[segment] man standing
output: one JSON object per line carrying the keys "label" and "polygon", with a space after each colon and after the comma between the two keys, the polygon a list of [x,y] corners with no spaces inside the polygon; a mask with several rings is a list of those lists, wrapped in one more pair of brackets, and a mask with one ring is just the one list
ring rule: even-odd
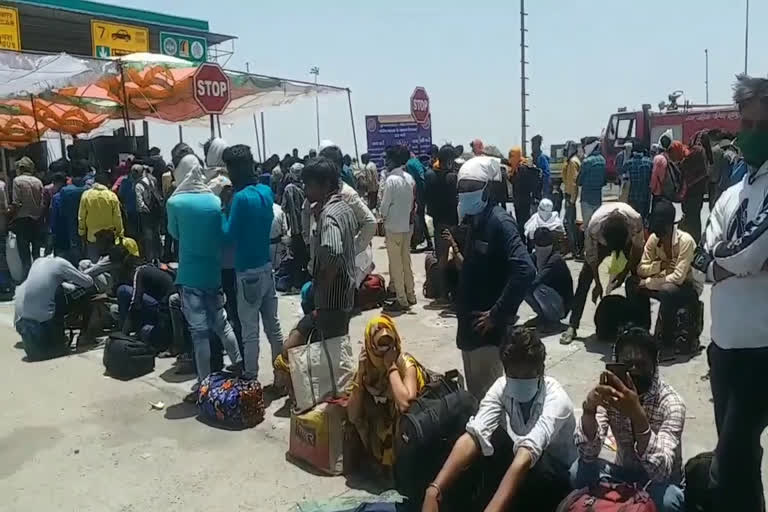
{"label": "man standing", "polygon": [[325,338],[329,338],[348,334],[350,316],[354,305],[355,283],[355,234],[358,230],[358,225],[352,210],[341,197],[339,190],[341,181],[338,167],[334,162],[323,157],[308,161],[303,171],[303,179],[308,202],[313,205],[312,215],[315,227],[310,230],[310,251],[312,255],[311,269],[313,277],[312,286],[316,311],[316,326]]}
{"label": "man standing", "polygon": [[139,218],[140,234],[140,242],[142,255],[147,261],[152,261],[160,257],[160,248],[159,225],[162,218],[162,206],[158,186],[153,177],[144,166],[134,165],[131,172],[135,187],[136,206]]}
{"label": "man standing", "polygon": [[425,167],[415,155],[411,154],[405,166],[405,171],[410,175],[414,182],[415,186],[415,199],[416,207],[414,221],[414,230],[410,242],[412,251],[416,249],[424,239],[427,242],[426,251],[433,251],[433,244],[428,235],[425,217],[426,204],[425,203]]}
{"label": "man standing", "polygon": [[543,140],[542,135],[538,134],[531,139],[533,164],[541,170],[542,176],[542,189],[541,196],[544,198],[550,198],[551,192],[551,177],[550,160],[548,156],[542,152],[541,147]]}
{"label": "man standing", "polygon": [[584,254],[585,260],[579,275],[570,318],[570,327],[561,335],[560,344],[571,344],[577,333],[589,290],[594,279],[595,285],[591,298],[595,304],[603,297],[604,292],[598,269],[601,262],[612,254],[626,261],[623,270],[615,277],[610,286],[616,288],[623,284],[630,271],[635,276],[643,252],[644,244],[644,227],[640,215],[627,204],[620,202],[610,202],[597,209],[585,231],[585,245]]}
{"label": "man standing", "polygon": [[16,162],[16,176],[13,181],[12,187],[13,201],[12,205],[13,211],[13,230],[16,234],[18,243],[19,253],[23,268],[24,276],[28,273],[33,260],[40,256],[40,249],[42,245],[43,235],[41,222],[43,185],[41,181],[33,175],[35,171],[34,163],[30,158],[25,156]]}
{"label": "man standing", "polygon": [[458,224],[457,207],[457,174],[454,169],[456,155],[455,150],[451,145],[444,145],[438,152],[438,165],[427,171],[425,176],[426,210],[433,219],[434,239],[434,244],[438,267],[439,283],[435,283],[437,287],[438,299],[444,302],[448,302],[448,292],[445,283],[445,269],[448,259],[450,245],[442,235],[445,230],[454,231]]}
{"label": "man standing", "polygon": [[117,197],[108,187],[110,180],[109,176],[105,171],[96,172],[94,187],[84,192],[81,198],[78,213],[78,233],[84,240],[83,245],[86,249],[87,258],[96,263],[100,256],[100,248],[97,244],[96,234],[101,231],[106,230],[112,231],[115,238],[122,238],[124,234],[123,224],[119,201]]}
{"label": "man standing", "polygon": [[457,346],[462,352],[467,388],[479,401],[493,383],[502,376],[503,370],[498,354],[498,347],[507,326],[515,324],[518,309],[535,278],[535,269],[513,219],[503,208],[489,201],[491,177],[501,178],[498,158],[476,157],[466,162],[458,172],[458,218],[469,230],[456,298],[458,326],[457,333]]}
{"label": "man standing", "polygon": [[540,198],[541,177],[539,170],[530,165],[530,161],[522,155],[522,150],[519,146],[515,146],[508,153],[510,166],[509,175],[510,181],[513,187],[513,192],[515,215],[518,227],[520,233],[524,233],[524,227],[531,215],[531,210],[535,200]]}
{"label": "man standing", "polygon": [[768,405],[765,380],[760,377],[768,366],[768,317],[765,306],[768,302],[768,274],[765,263],[768,257],[768,210],[765,199],[768,195],[768,79],[740,75],[734,88],[734,100],[741,112],[741,130],[736,143],[741,150],[747,165],[747,173],[741,181],[724,191],[712,211],[704,236],[703,250],[697,253],[693,266],[706,272],[708,279],[715,282],[711,294],[712,328],[708,354],[716,426],[719,437],[712,468],[715,495],[713,510],[764,510],[761,474],[761,435],[768,424]]}
{"label": "man standing", "polygon": [[577,155],[578,151],[578,145],[573,141],[568,141],[565,148],[566,162],[563,171],[563,180],[565,188],[564,192],[565,200],[565,227],[571,253],[574,258],[581,255],[580,239],[576,224],[576,203],[578,199],[579,189],[578,183],[581,166],[581,161]]}
{"label": "man standing", "polygon": [[361,161],[363,165],[362,172],[365,178],[367,185],[367,201],[369,209],[373,210],[373,209],[377,208],[378,188],[379,180],[378,170],[375,163],[371,161],[368,153],[364,153],[361,157]]}
{"label": "man standing", "polygon": [[644,223],[646,222],[650,211],[651,197],[650,184],[653,164],[652,160],[648,157],[646,149],[640,146],[641,142],[635,141],[632,146],[632,152],[630,157],[624,161],[622,172],[627,175],[629,182],[628,204],[641,215]]}
{"label": "man standing", "polygon": [[590,220],[595,212],[602,204],[602,190],[606,182],[606,161],[600,151],[600,145],[599,140],[597,140],[585,145],[585,158],[582,164],[578,179],[578,184],[581,188],[581,206],[584,231],[588,228]]}
{"label": "man standing", "polygon": [[[168,233],[179,242],[179,264],[176,282],[180,289],[182,311],[188,325],[194,349],[197,371],[198,383],[211,373],[209,331],[213,331],[220,338],[233,364],[240,364],[241,358],[235,335],[224,308],[226,300],[221,287],[221,250],[223,239],[221,201],[206,185],[202,167],[198,159],[193,153],[182,158],[177,169],[183,169],[186,174],[186,178],[177,177],[178,186],[167,203]],[[195,389],[185,400],[196,400],[197,396]]]}
{"label": "man standing", "polygon": [[270,187],[257,183],[253,158],[250,148],[244,145],[235,145],[224,150],[223,158],[235,191],[228,220],[224,224],[224,235],[235,248],[235,265],[237,284],[237,296],[238,314],[242,328],[242,337],[244,349],[244,375],[249,378],[258,378],[259,366],[259,322],[260,316],[271,347],[272,363],[283,350],[283,338],[278,316],[278,302],[270,257],[270,234],[273,218],[273,196]]}
{"label": "man standing", "polygon": [[383,186],[383,194],[380,212],[384,222],[387,252],[389,262],[390,276],[396,292],[396,301],[386,307],[389,312],[404,312],[409,310],[411,306],[417,303],[410,254],[412,225],[411,221],[414,209],[415,182],[404,168],[409,159],[409,150],[403,145],[387,147],[386,155],[389,172]]}

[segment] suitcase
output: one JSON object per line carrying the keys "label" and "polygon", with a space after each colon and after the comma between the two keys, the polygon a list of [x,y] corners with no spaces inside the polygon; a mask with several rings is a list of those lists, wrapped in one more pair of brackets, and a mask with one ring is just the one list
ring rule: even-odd
{"label": "suitcase", "polygon": [[119,333],[112,333],[106,343],[103,355],[103,363],[109,375],[119,379],[128,380],[153,372],[155,367],[155,350],[148,345],[130,336]]}

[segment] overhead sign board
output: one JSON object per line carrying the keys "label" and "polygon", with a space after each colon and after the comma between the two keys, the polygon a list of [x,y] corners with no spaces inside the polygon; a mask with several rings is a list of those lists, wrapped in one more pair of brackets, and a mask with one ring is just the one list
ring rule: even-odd
{"label": "overhead sign board", "polygon": [[425,124],[418,123],[411,115],[405,114],[403,115],[378,115],[366,116],[367,152],[374,163],[380,168],[384,168],[385,162],[385,152],[387,147],[400,144],[407,146],[416,156],[431,155],[432,136],[431,125],[428,118]]}
{"label": "overhead sign board", "polygon": [[149,32],[148,28],[107,22],[100,20],[91,20],[93,55],[100,58],[106,58],[140,52],[149,52]]}
{"label": "overhead sign board", "polygon": [[231,101],[231,83],[229,78],[218,64],[212,63],[205,63],[199,66],[193,77],[193,91],[194,97],[203,112],[207,114],[222,114]]}
{"label": "overhead sign board", "polygon": [[205,38],[169,32],[160,32],[160,49],[163,54],[194,62],[200,64],[207,61],[207,41]]}
{"label": "overhead sign board", "polygon": [[0,49],[5,50],[10,50],[21,51],[21,46],[18,9],[12,7],[0,6]]}

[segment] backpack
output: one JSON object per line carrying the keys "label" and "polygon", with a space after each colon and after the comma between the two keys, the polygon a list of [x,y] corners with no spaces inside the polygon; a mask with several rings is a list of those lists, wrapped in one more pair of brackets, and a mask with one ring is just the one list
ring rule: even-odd
{"label": "backpack", "polygon": [[225,372],[217,372],[211,374],[201,381],[197,403],[201,418],[210,422],[234,429],[240,429],[253,427],[262,422],[265,414],[265,406],[262,388],[256,379],[242,379]]}
{"label": "backpack", "polygon": [[436,299],[440,297],[440,279],[438,273],[439,268],[438,265],[438,261],[436,257],[433,253],[428,253],[425,257],[425,272],[426,278],[423,287],[423,294],[426,299]]}
{"label": "backpack", "polygon": [[626,297],[618,295],[607,295],[598,304],[594,317],[597,338],[602,341],[614,341],[620,329],[635,319],[629,301]]}
{"label": "backpack", "polygon": [[386,284],[385,280],[381,275],[375,274],[369,274],[361,284],[357,294],[357,306],[362,310],[374,309],[383,305],[386,298]]}
{"label": "backpack", "polygon": [[601,482],[597,486],[590,488],[583,488],[572,492],[559,505],[556,512],[657,512],[657,507],[646,491],[631,485],[621,483]]}
{"label": "backpack", "polygon": [[712,461],[714,456],[714,452],[703,452],[690,459],[685,465],[685,496],[686,510],[690,512],[706,512],[714,509],[712,491],[710,487],[710,472]]}
{"label": "backpack", "polygon": [[103,355],[103,363],[109,375],[122,380],[129,380],[152,372],[155,367],[155,350],[150,346],[127,335],[120,333],[112,333],[106,342]]}
{"label": "backpack", "polygon": [[678,165],[672,161],[665,155],[664,157],[667,163],[667,168],[662,185],[662,197],[672,202],[678,203],[681,202],[683,190],[681,171]]}

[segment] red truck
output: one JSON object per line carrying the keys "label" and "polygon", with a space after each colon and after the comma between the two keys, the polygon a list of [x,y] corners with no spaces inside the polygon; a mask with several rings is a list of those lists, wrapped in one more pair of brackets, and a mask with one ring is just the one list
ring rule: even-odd
{"label": "red truck", "polygon": [[676,92],[669,96],[670,104],[660,103],[658,112],[651,111],[651,105],[644,104],[641,111],[629,111],[625,108],[619,109],[617,113],[611,115],[602,138],[602,152],[606,160],[608,177],[615,178],[617,173],[616,164],[616,156],[623,151],[625,142],[634,138],[640,139],[649,148],[652,143],[656,143],[665,130],[672,129],[673,139],[688,143],[699,130],[718,128],[736,135],[740,129],[740,114],[736,105],[694,105],[687,102],[683,105],[678,105],[676,101],[680,95]]}

